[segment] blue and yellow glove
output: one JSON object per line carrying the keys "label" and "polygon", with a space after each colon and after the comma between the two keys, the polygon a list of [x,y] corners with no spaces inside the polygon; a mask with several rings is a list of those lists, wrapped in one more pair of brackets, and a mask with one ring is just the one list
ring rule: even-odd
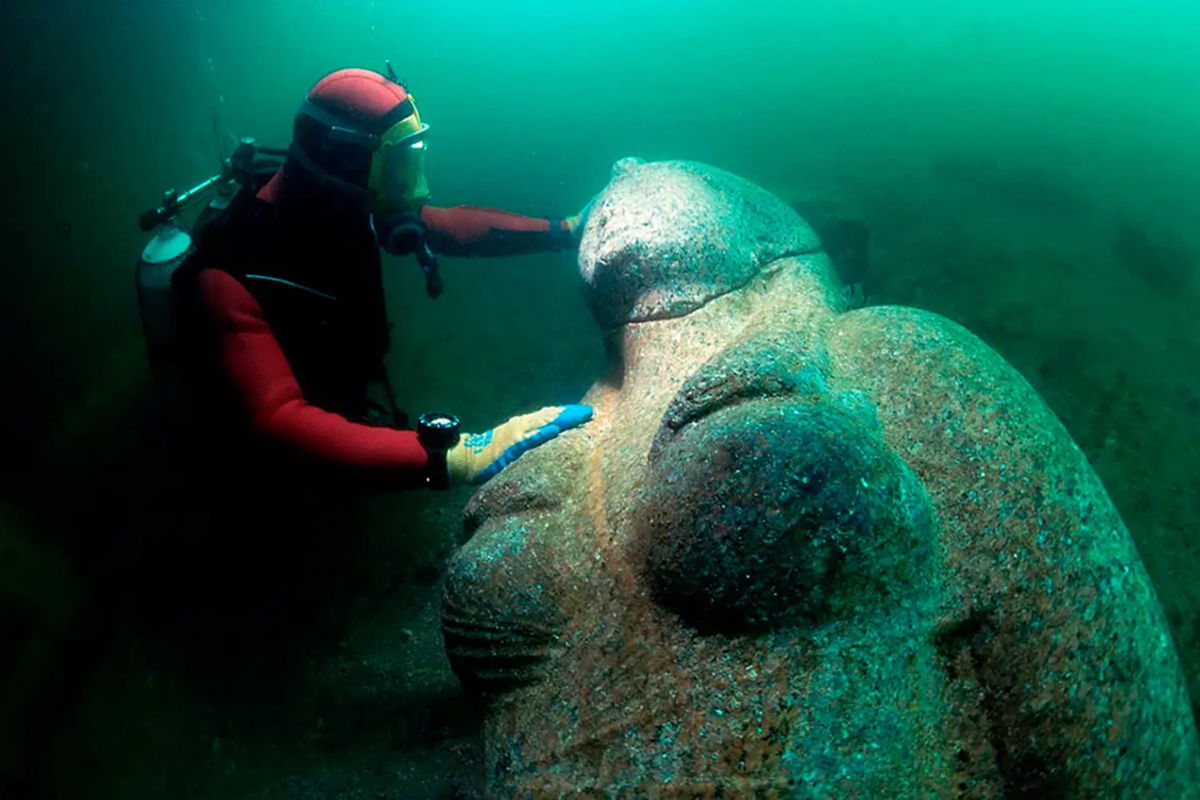
{"label": "blue and yellow glove", "polygon": [[592,418],[592,407],[584,405],[568,405],[543,408],[536,412],[515,417],[493,429],[481,434],[463,434],[455,446],[446,452],[446,461],[450,484],[455,485],[484,483],[527,451],[556,437],[563,431],[584,424]]}
{"label": "blue and yellow glove", "polygon": [[565,221],[568,229],[572,237],[576,244],[582,239],[594,203],[599,194],[592,198],[578,214],[568,217]]}

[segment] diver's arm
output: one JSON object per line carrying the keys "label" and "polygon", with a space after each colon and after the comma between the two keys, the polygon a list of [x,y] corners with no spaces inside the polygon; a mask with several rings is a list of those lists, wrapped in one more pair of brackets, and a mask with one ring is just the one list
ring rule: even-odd
{"label": "diver's arm", "polygon": [[438,253],[451,256],[470,257],[488,257],[521,255],[530,253],[574,249],[578,244],[567,219],[533,218],[499,210],[469,206],[442,208],[426,206],[421,211],[422,220],[428,228],[427,239],[431,248]]}
{"label": "diver's arm", "polygon": [[415,432],[363,425],[306,403],[296,378],[257,301],[236,278],[218,269],[205,269],[198,275],[199,302],[218,335],[220,368],[234,388],[256,434],[299,455],[344,472],[361,473],[365,481],[392,488],[416,488],[425,485],[429,459]]}

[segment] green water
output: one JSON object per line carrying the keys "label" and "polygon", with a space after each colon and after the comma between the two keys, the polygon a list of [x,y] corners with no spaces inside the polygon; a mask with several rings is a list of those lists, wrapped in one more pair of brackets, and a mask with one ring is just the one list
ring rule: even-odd
{"label": "green water", "polygon": [[[380,69],[390,57],[432,126],[429,177],[437,204],[491,206],[533,215],[569,215],[604,185],[611,162],[624,156],[702,161],[738,173],[791,200],[826,199],[852,211],[871,229],[871,262],[861,276],[871,302],[914,305],[944,313],[973,330],[1015,364],[1062,418],[1111,491],[1159,588],[1195,695],[1200,689],[1200,592],[1197,588],[1200,448],[1200,329],[1196,324],[1200,202],[1200,5],[1182,0],[1137,3],[692,1],[561,3],[442,0],[435,2],[74,2],[7,3],[1,12],[5,149],[0,174],[8,196],[0,286],[1,351],[10,376],[0,402],[6,429],[5,527],[74,568],[80,586],[103,585],[108,524],[119,526],[149,460],[138,455],[145,400],[132,266],[145,239],[135,220],[169,188],[190,186],[215,170],[214,113],[224,133],[283,146],[299,99],[325,73],[348,65]],[[387,735],[379,716],[323,707],[320,691],[299,689],[306,711],[280,717],[268,701],[237,716],[156,658],[154,642],[142,642],[118,619],[105,631],[93,671],[72,672],[38,691],[61,699],[26,771],[71,793],[81,785],[60,778],[66,765],[77,765],[101,797],[258,796],[308,769],[339,786],[377,786],[375,749]],[[389,362],[404,407],[455,409],[469,427],[488,425],[540,404],[573,400],[593,381],[602,355],[569,255],[497,261],[445,260],[446,296],[430,302],[414,264],[388,259],[387,287],[398,340]],[[436,550],[433,518],[456,515],[459,496],[444,508],[415,497],[398,500],[419,529],[413,549]],[[429,624],[420,588],[378,613]],[[9,745],[34,715],[12,698],[0,707]],[[399,719],[437,705],[419,694],[386,701]],[[352,634],[384,650],[369,613]],[[393,749],[445,740],[434,725]],[[328,716],[335,742],[307,723]]]}
{"label": "green water", "polygon": [[[1056,190],[1084,198],[1099,215],[1133,215],[1193,238],[1194,188],[1200,168],[1200,109],[1193,100],[1200,72],[1191,44],[1200,23],[1200,10],[1187,2],[1146,4],[896,3],[679,2],[641,4],[317,3],[54,3],[7,7],[6,104],[22,123],[10,125],[6,181],[20,201],[4,222],[19,263],[39,264],[36,274],[6,275],[36,301],[7,299],[24,332],[37,330],[54,352],[108,346],[107,338],[87,335],[97,327],[132,336],[134,328],[126,266],[142,241],[131,221],[165,189],[200,179],[215,166],[211,114],[217,108],[230,133],[283,144],[298,99],[323,73],[349,64],[380,68],[390,56],[409,83],[436,132],[429,171],[438,202],[492,205],[537,214],[570,213],[603,184],[608,164],[622,155],[707,160],[786,194],[819,188],[885,217],[905,208],[938,205],[947,187],[930,182],[931,164],[950,157],[1001,172],[1036,172]],[[42,304],[66,310],[49,334]],[[1084,239],[1095,232],[1078,225],[1055,232]],[[53,235],[60,219],[72,225],[68,240]],[[60,375],[59,392],[76,385]]]}

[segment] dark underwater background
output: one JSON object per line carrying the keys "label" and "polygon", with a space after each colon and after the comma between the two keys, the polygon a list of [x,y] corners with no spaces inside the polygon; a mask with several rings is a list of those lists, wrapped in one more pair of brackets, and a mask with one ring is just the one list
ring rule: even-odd
{"label": "dark underwater background", "polygon": [[[477,721],[444,660],[437,622],[440,568],[459,541],[459,514],[470,490],[384,497],[369,504],[336,554],[295,555],[282,543],[276,560],[246,565],[234,548],[198,565],[159,559],[162,541],[206,539],[205,498],[165,475],[149,425],[151,402],[132,270],[146,238],[136,220],[170,188],[184,189],[216,171],[218,139],[247,136],[282,147],[302,95],[326,72],[352,65],[382,70],[390,57],[432,128],[428,176],[438,205],[486,205],[533,215],[569,216],[604,186],[611,163],[622,156],[702,161],[749,178],[796,205],[869,233],[869,257],[843,260],[843,281],[862,283],[869,303],[910,305],[939,312],[971,329],[1019,369],[1065,423],[1112,495],[1159,590],[1194,698],[1200,697],[1200,230],[1200,7],[1193,0],[1010,2],[707,0],[613,0],[604,3],[158,0],[13,2],[1,7],[3,244],[0,259],[1,451],[0,498],[0,797],[132,798],[447,797],[469,785]],[[384,260],[395,341],[388,363],[404,409],[451,409],[474,431],[542,405],[577,400],[599,373],[603,351],[569,254],[514,259],[442,261],[447,294],[429,301],[414,263]],[[243,605],[247,584],[270,602]]]}

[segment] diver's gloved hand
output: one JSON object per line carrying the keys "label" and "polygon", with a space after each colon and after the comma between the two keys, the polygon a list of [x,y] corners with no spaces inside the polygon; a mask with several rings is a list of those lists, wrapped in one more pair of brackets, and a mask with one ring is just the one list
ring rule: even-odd
{"label": "diver's gloved hand", "polygon": [[488,480],[527,451],[556,437],[563,431],[584,424],[592,418],[592,407],[584,405],[569,405],[544,408],[536,412],[515,417],[493,429],[481,434],[465,434],[460,437],[459,442],[445,454],[450,483],[456,485],[468,483],[481,484]]}
{"label": "diver's gloved hand", "polygon": [[572,237],[577,244],[582,238],[593,206],[599,194],[592,197],[582,210],[577,214],[570,217],[566,218],[565,222]]}

